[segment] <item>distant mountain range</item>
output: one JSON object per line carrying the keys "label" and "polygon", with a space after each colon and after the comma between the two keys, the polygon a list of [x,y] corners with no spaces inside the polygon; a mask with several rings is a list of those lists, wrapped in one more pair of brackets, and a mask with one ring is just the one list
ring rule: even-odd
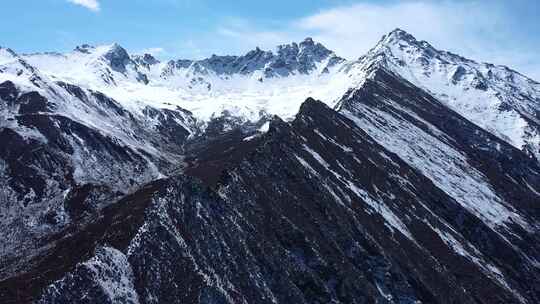
{"label": "distant mountain range", "polygon": [[382,38],[369,52],[353,61],[342,58],[310,38],[265,52],[258,48],[242,56],[214,56],[201,60],[175,60],[161,62],[149,54],[132,55],[119,45],[99,46],[82,45],[67,53],[20,54],[0,47],[0,273],[0,298],[6,303],[536,303],[540,300],[540,83],[506,67],[477,62],[436,48],[398,28]]}

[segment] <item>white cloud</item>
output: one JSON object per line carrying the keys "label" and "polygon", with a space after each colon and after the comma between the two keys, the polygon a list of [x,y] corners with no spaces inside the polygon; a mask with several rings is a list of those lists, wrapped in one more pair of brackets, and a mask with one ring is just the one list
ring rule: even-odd
{"label": "white cloud", "polygon": [[282,31],[262,28],[258,24],[242,18],[227,18],[220,27],[217,28],[216,33],[224,38],[228,43],[226,44],[233,44],[234,51],[241,50],[247,51],[257,46],[267,50],[275,47],[280,44],[291,42],[302,38],[303,33],[293,33],[295,30],[291,24],[286,24]]}
{"label": "white cloud", "polygon": [[79,5],[91,10],[92,11],[96,12],[100,10],[100,5],[98,1],[96,0],[66,0],[69,2],[74,4]]}
{"label": "white cloud", "polygon": [[217,29],[217,33],[228,38],[237,40],[247,47],[254,48],[252,47],[258,46],[266,49],[275,47],[279,44],[286,43],[292,41],[290,33],[273,31],[262,31],[242,29],[237,29],[225,27],[221,27]]}
{"label": "white cloud", "polygon": [[336,45],[337,51],[348,57],[357,57],[363,54],[379,40],[381,36],[398,27],[404,29],[420,39],[426,40],[437,46],[462,52],[471,53],[487,49],[503,35],[505,31],[502,26],[504,19],[504,14],[494,6],[487,9],[481,4],[474,2],[469,3],[431,2],[418,1],[389,4],[359,4],[351,6],[334,8],[299,20],[294,25],[308,32],[312,32],[318,38],[329,44]]}

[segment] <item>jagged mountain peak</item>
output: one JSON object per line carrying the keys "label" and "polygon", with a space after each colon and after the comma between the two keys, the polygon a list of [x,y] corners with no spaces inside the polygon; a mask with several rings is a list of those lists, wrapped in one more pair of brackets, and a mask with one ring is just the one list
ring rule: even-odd
{"label": "jagged mountain peak", "polygon": [[307,43],[307,45],[311,44],[311,45],[315,44],[315,43],[312,37],[306,37],[300,44],[300,45],[304,44],[306,45]]}
{"label": "jagged mountain peak", "polygon": [[393,58],[386,65],[387,68],[392,61],[402,67],[406,67],[412,72],[417,64],[422,66],[427,69],[431,65],[441,65],[445,67],[454,66],[457,73],[466,69],[473,69],[475,74],[489,78],[493,77],[496,74],[504,74],[508,82],[514,82],[513,76],[524,77],[526,82],[533,83],[537,82],[512,69],[507,66],[478,61],[463,56],[447,50],[437,48],[425,40],[420,40],[403,29],[397,28],[382,37],[376,45],[365,55],[360,58],[360,60],[378,58],[382,57],[388,59]]}
{"label": "jagged mountain peak", "polygon": [[143,66],[148,67],[152,65],[158,64],[161,62],[152,55],[147,53],[144,54],[140,55],[139,54],[133,55],[132,54],[132,59],[138,64]]}
{"label": "jagged mountain peak", "polygon": [[127,50],[119,44],[115,42],[116,43],[94,46],[87,44],[80,45],[75,48],[75,52],[83,55],[83,57],[86,57],[90,60],[104,60],[114,70],[120,72],[125,72],[125,66],[132,60]]}
{"label": "jagged mountain peak", "polygon": [[441,60],[448,64],[469,64],[486,66],[486,68],[499,69],[506,72],[519,74],[520,73],[504,65],[500,65],[489,63],[476,61],[474,60],[444,49],[439,49],[435,47],[427,41],[418,39],[410,33],[400,28],[397,28],[384,35],[375,46],[367,53],[374,53],[379,55],[384,52],[387,55],[397,55],[398,51],[401,53],[406,53],[412,56],[423,56],[429,59],[431,58]]}
{"label": "jagged mountain peak", "polygon": [[104,52],[103,57],[104,57],[109,60],[113,63],[113,61],[125,61],[130,59],[129,53],[128,53],[126,49],[121,46],[117,43],[110,44],[112,45],[102,47]]}
{"label": "jagged mountain peak", "polygon": [[329,109],[328,106],[321,101],[315,99],[311,97],[308,97],[301,105],[298,114],[299,115],[305,114],[311,112],[311,111],[315,111],[319,109]]}
{"label": "jagged mountain peak", "polygon": [[203,82],[205,87],[209,87],[205,79],[200,80],[196,77],[201,76],[205,77],[214,74],[220,77],[228,77],[235,74],[244,75],[256,75],[257,79],[270,78],[278,76],[284,77],[294,74],[309,74],[317,69],[319,65],[324,64],[326,65],[320,68],[322,72],[328,72],[328,69],[345,60],[336,55],[320,43],[315,42],[312,38],[307,38],[300,43],[294,42],[277,46],[275,50],[262,50],[259,46],[241,56],[221,55],[213,55],[208,58],[200,60],[180,60],[170,61],[161,75],[166,78],[175,75],[185,75],[184,71],[178,74],[177,70],[189,69],[187,73],[188,77],[195,77],[193,82]]}
{"label": "jagged mountain peak", "polygon": [[383,36],[381,40],[384,41],[388,42],[393,41],[404,41],[417,42],[417,39],[411,34],[404,30],[400,28],[396,28],[387,34]]}
{"label": "jagged mountain peak", "polygon": [[108,84],[117,85],[117,77],[112,74],[109,69],[123,75],[121,78],[126,78],[134,80],[141,83],[147,84],[148,80],[147,76],[139,71],[139,66],[141,65],[147,68],[151,64],[156,64],[156,59],[147,54],[142,56],[139,61],[136,62],[137,56],[132,57],[124,47],[115,42],[115,43],[93,47],[85,47],[82,52],[85,59],[83,61],[86,65],[95,66],[98,68],[94,73]]}
{"label": "jagged mountain peak", "polygon": [[94,45],[88,44],[86,43],[75,47],[74,51],[83,54],[98,56],[101,56],[109,58],[114,57],[126,57],[126,55],[129,57],[128,51],[118,43],[116,42],[110,44]]}
{"label": "jagged mountain peak", "polygon": [[298,43],[296,42],[292,42],[288,44],[282,44],[277,46],[277,50],[278,54],[281,50],[298,50]]}
{"label": "jagged mountain peak", "polygon": [[411,34],[399,28],[397,28],[382,37],[372,50],[367,54],[372,53],[379,55],[383,54],[386,55],[393,56],[393,50],[396,49],[410,53],[416,53],[429,58],[435,57],[443,52],[436,49],[426,41],[417,39]]}
{"label": "jagged mountain peak", "polygon": [[2,52],[4,54],[9,55],[13,57],[16,57],[17,55],[12,49],[0,46],[0,52]]}
{"label": "jagged mountain peak", "polygon": [[318,45],[322,46],[322,44],[316,42],[310,37],[306,37],[305,39],[300,42],[296,42],[296,41],[286,44],[284,44],[278,45],[277,49],[294,49],[309,46],[313,46],[317,44]]}
{"label": "jagged mountain peak", "polygon": [[277,46],[275,50],[271,51],[266,51],[257,46],[255,49],[248,52],[244,55],[238,57],[243,57],[248,56],[254,54],[271,54],[275,56],[282,56],[299,55],[302,53],[307,53],[322,54],[327,56],[334,53],[334,52],[325,47],[322,43],[315,41],[312,37],[307,37],[300,42],[292,42],[288,44],[282,44]]}
{"label": "jagged mountain peak", "polygon": [[425,90],[468,119],[519,149],[525,149],[531,155],[540,156],[540,132],[538,114],[540,110],[537,101],[540,95],[540,87],[536,82],[505,66],[478,62],[453,53],[448,51],[440,50],[425,41],[420,40],[403,30],[397,29],[382,37],[376,46],[358,61],[360,69],[365,71],[383,68],[406,79],[413,84]]}
{"label": "jagged mountain peak", "polygon": [[247,57],[251,57],[265,55],[271,55],[271,53],[272,52],[261,49],[258,45],[256,48],[247,52],[244,56]]}
{"label": "jagged mountain peak", "polygon": [[328,55],[334,53],[334,52],[325,47],[322,43],[314,41],[314,39],[310,37],[306,37],[304,40],[298,43],[297,42],[293,42],[289,44],[282,44],[277,47],[277,53],[279,54],[281,53],[294,52],[298,53],[305,52],[319,53]]}

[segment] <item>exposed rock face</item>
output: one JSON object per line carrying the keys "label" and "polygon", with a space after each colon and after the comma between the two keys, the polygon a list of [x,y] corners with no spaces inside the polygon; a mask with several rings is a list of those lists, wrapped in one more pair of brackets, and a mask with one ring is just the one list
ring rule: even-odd
{"label": "exposed rock face", "polygon": [[136,55],[132,56],[134,61],[141,66],[144,67],[148,68],[153,65],[160,63],[160,61],[150,54],[145,54],[143,55]]}
{"label": "exposed rock face", "polygon": [[[132,269],[124,254],[115,249],[106,247],[97,249],[95,257],[77,267],[74,274],[67,277],[55,287],[48,289],[42,299],[37,303],[54,303],[58,302],[57,296],[61,292],[64,298],[61,302],[70,303],[139,303],[138,296],[134,288],[133,282],[134,278]],[[91,286],[87,285],[90,282]]]}
{"label": "exposed rock face", "polygon": [[126,65],[131,64],[131,58],[127,51],[118,44],[114,44],[103,56],[107,61],[112,69],[118,72],[125,73],[126,69]]}

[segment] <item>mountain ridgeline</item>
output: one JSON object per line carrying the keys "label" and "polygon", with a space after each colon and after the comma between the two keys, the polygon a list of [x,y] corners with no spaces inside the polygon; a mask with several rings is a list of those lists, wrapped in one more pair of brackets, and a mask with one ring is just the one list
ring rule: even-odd
{"label": "mountain ridgeline", "polygon": [[384,36],[368,53],[353,61],[345,60],[310,38],[265,52],[258,48],[242,56],[213,56],[207,59],[160,61],[148,54],[131,55],[119,45],[99,46],[83,45],[68,53],[21,54],[0,47],[0,243],[0,297],[3,303],[309,303],[540,303],[540,84],[504,66],[481,63],[438,49],[399,29]]}

